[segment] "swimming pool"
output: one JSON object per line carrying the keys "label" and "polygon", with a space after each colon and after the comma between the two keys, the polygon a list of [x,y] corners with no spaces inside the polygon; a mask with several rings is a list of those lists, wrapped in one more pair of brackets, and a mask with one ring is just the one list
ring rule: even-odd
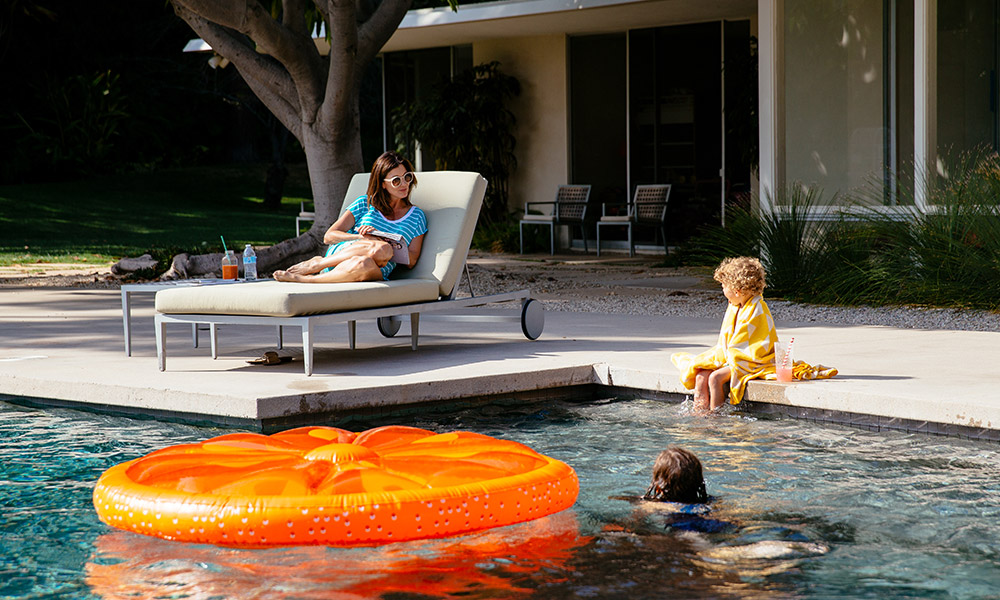
{"label": "swimming pool", "polygon": [[[0,598],[629,598],[848,598],[997,598],[1000,574],[1000,448],[996,444],[914,434],[869,431],[790,420],[755,419],[735,414],[709,418],[689,416],[687,406],[642,400],[577,403],[551,401],[532,404],[503,404],[349,423],[344,428],[359,430],[380,424],[401,423],[438,431],[463,429],[521,442],[572,465],[580,476],[581,494],[574,508],[548,518],[459,538],[356,549],[314,547],[244,550],[178,544],[116,531],[99,523],[91,505],[92,484],[106,468],[164,446],[211,437],[231,430],[118,418],[68,410],[41,410],[0,402]],[[642,493],[656,452],[670,444],[683,445],[703,459],[709,493],[718,498],[712,514],[734,524],[732,530],[698,537],[665,530],[660,516],[637,517],[631,504],[608,497]],[[718,560],[710,550],[762,540],[806,540],[830,546],[828,554],[783,560]]]}

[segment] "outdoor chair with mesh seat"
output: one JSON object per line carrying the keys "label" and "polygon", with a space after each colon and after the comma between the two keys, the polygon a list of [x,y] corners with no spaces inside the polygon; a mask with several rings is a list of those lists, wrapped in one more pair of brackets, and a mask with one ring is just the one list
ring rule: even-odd
{"label": "outdoor chair with mesh seat", "polygon": [[[666,218],[668,201],[671,188],[671,184],[656,184],[652,185],[637,185],[632,201],[626,205],[617,204],[626,207],[625,214],[609,214],[608,208],[616,205],[612,203],[602,204],[602,215],[597,224],[597,255],[600,256],[601,248],[601,226],[622,226],[627,228],[627,237],[630,257],[635,255],[635,247],[633,235],[633,225],[650,225],[656,227],[655,231],[662,233],[664,248],[667,249],[666,234]],[[654,245],[657,240],[654,233]]]}
{"label": "outdoor chair with mesh seat", "polygon": [[300,204],[300,211],[296,219],[296,236],[300,235],[301,231],[301,221],[315,221],[315,212],[306,210],[304,200]]}
{"label": "outdoor chair with mesh seat", "polygon": [[[523,255],[524,242],[523,225],[547,225],[550,229],[550,254],[554,254],[555,227],[559,225],[580,226],[583,238],[585,252],[588,251],[585,223],[586,211],[591,189],[591,185],[559,185],[555,201],[551,202],[530,202],[525,204],[525,213],[520,222],[520,251]],[[533,213],[534,207],[551,206],[551,212],[547,214]]]}

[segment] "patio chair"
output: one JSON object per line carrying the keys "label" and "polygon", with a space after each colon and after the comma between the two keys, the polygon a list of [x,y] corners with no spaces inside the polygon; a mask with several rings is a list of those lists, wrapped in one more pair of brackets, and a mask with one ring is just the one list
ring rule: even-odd
{"label": "patio chair", "polygon": [[[656,227],[656,231],[662,233],[664,248],[667,249],[666,236],[666,218],[668,202],[671,189],[671,184],[657,184],[653,185],[637,185],[632,202],[625,205],[617,204],[626,207],[626,214],[608,214],[608,207],[616,205],[612,203],[602,204],[602,215],[597,224],[597,255],[600,256],[601,248],[601,226],[623,226],[627,228],[627,236],[630,257],[635,256],[635,249],[633,235],[633,225],[651,225]],[[656,239],[654,232],[654,244]]]}
{"label": "patio chair", "polygon": [[[581,226],[585,252],[588,251],[585,223],[586,211],[591,189],[591,185],[559,185],[557,191],[556,199],[552,202],[530,202],[525,204],[525,213],[519,223],[520,233],[520,253],[523,254],[523,226],[528,225],[546,225],[550,227],[550,254],[554,254],[554,230],[557,225]],[[547,214],[532,213],[533,207],[551,206],[551,212]]]}
{"label": "patio chair", "polygon": [[[396,268],[390,281],[343,283],[296,283],[268,280],[253,283],[251,290],[241,282],[167,289],[156,292],[155,301],[155,331],[158,362],[161,372],[166,369],[166,346],[165,325],[169,323],[208,324],[211,331],[212,358],[218,357],[217,326],[222,325],[265,325],[278,327],[278,348],[282,348],[281,333],[283,327],[291,326],[301,328],[304,368],[307,376],[313,373],[314,330],[318,325],[347,323],[349,347],[355,348],[357,320],[374,319],[383,337],[394,337],[404,319],[409,319],[412,350],[417,349],[419,319],[422,313],[481,306],[496,302],[521,301],[520,315],[504,316],[482,315],[438,315],[442,319],[491,322],[499,320],[519,321],[522,333],[531,341],[539,337],[544,326],[544,308],[527,290],[480,296],[455,298],[486,188],[486,181],[478,173],[437,171],[416,174],[421,184],[413,190],[413,203],[424,210],[429,225],[418,264],[412,269]],[[344,206],[365,193],[369,175],[362,173],[354,176],[349,186]]]}
{"label": "patio chair", "polygon": [[300,235],[301,231],[301,221],[315,221],[315,212],[306,210],[304,200],[300,204],[300,211],[296,219],[296,236]]}

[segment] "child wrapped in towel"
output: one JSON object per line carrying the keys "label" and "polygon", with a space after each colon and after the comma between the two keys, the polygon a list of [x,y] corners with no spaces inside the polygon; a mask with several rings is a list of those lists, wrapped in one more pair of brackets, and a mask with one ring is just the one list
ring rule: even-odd
{"label": "child wrapped in towel", "polygon": [[[714,279],[722,284],[723,292],[729,303],[723,322],[717,344],[712,348],[697,355],[681,352],[672,355],[671,360],[681,371],[680,380],[686,389],[694,389],[694,405],[697,410],[716,409],[724,403],[726,385],[729,384],[729,402],[734,405],[741,402],[748,381],[755,378],[775,379],[775,343],[778,339],[773,319],[761,293],[766,285],[764,268],[758,259],[749,257],[724,259],[714,273]],[[828,378],[837,374],[836,370],[821,366],[814,367],[802,361],[794,361],[793,377],[800,379]]]}

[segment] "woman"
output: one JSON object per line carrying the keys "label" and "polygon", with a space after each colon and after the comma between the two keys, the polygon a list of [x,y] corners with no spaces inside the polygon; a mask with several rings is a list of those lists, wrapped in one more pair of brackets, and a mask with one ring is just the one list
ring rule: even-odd
{"label": "woman", "polygon": [[281,281],[330,283],[386,280],[397,264],[392,261],[393,249],[389,242],[370,234],[374,231],[400,234],[409,248],[409,264],[403,265],[411,268],[417,264],[427,229],[426,217],[423,211],[411,203],[409,197],[412,190],[417,184],[410,162],[395,152],[390,151],[382,154],[373,165],[366,195],[356,199],[324,235],[324,242],[330,245],[325,255],[316,257],[273,273],[274,279]]}

